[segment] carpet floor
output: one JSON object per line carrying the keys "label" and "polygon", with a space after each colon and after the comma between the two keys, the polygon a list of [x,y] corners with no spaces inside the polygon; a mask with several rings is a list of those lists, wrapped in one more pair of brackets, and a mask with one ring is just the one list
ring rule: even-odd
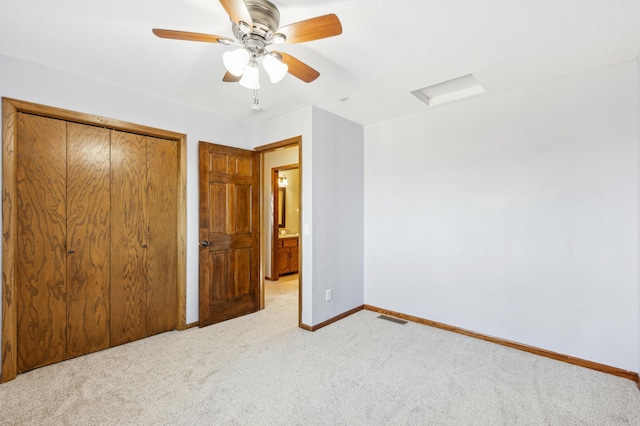
{"label": "carpet floor", "polygon": [[376,313],[364,310],[313,333],[297,328],[297,282],[294,277],[266,284],[266,309],[248,316],[207,327],[163,334],[21,374],[13,381],[0,385],[0,424],[5,425],[592,425],[640,425],[640,393],[635,382],[415,323],[403,325],[379,319]]}

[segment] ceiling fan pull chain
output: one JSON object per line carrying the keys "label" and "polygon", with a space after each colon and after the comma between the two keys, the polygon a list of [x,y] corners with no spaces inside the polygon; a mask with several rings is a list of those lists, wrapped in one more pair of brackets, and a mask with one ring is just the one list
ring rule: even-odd
{"label": "ceiling fan pull chain", "polygon": [[260,112],[261,110],[259,103],[258,90],[257,88],[254,88],[253,101],[251,108],[251,111],[254,112]]}

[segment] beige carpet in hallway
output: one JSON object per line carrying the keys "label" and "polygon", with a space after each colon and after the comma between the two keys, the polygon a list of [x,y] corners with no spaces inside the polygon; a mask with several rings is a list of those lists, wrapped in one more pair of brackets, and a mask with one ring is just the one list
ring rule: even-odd
{"label": "beige carpet in hallway", "polygon": [[313,333],[297,328],[297,281],[267,282],[266,310],[206,328],[171,332],[21,374],[15,381],[0,385],[0,425],[411,425],[640,425],[640,393],[634,382],[414,323],[402,325],[379,319],[374,312],[363,311]]}

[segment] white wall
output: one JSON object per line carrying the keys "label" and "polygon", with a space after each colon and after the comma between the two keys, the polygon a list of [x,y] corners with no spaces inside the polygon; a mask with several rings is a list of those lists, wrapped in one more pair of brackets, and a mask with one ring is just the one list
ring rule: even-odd
{"label": "white wall", "polygon": [[[313,111],[313,223],[314,233],[313,254],[313,326],[363,304],[364,300],[364,148],[364,130],[362,126],[314,106]],[[332,293],[332,301],[325,301],[325,291],[330,288]]]}
{"label": "white wall", "polygon": [[264,268],[263,275],[267,277],[271,276],[271,252],[273,228],[273,200],[271,176],[271,169],[275,167],[294,164],[297,164],[299,160],[299,151],[297,146],[284,149],[265,153],[264,158],[264,170],[262,171],[264,178],[263,182],[262,195],[262,220],[261,224],[263,231],[263,237],[262,246],[264,262]]}
{"label": "white wall", "polygon": [[365,127],[365,303],[633,371],[639,371],[638,217],[638,146],[639,142],[638,65],[635,61],[531,87],[434,109],[418,115]]}
{"label": "white wall", "polygon": [[252,135],[243,126],[235,125],[219,116],[127,90],[0,55],[0,96],[76,111],[187,134],[187,323],[198,321],[198,165],[197,144],[199,140],[243,148],[252,148],[251,141]]}

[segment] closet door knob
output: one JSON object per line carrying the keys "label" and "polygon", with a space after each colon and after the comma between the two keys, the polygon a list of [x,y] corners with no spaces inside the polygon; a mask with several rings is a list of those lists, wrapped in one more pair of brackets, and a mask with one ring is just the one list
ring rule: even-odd
{"label": "closet door knob", "polygon": [[200,246],[204,246],[205,247],[210,245],[210,242],[206,240],[204,240],[200,242]]}
{"label": "closet door knob", "polygon": [[69,248],[68,253],[71,254],[75,253],[75,250],[74,249],[70,249]]}

